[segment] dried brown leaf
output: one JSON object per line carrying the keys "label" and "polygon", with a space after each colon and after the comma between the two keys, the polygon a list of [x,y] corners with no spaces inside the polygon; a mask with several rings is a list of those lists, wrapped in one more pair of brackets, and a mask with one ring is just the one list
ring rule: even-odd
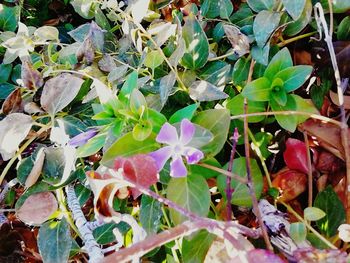
{"label": "dried brown leaf", "polygon": [[6,99],[3,103],[2,108],[2,112],[6,115],[7,115],[11,113],[19,112],[23,111],[22,102],[21,90],[18,88],[16,88]]}
{"label": "dried brown leaf", "polygon": [[24,87],[29,88],[27,89],[35,90],[41,87],[44,83],[43,77],[39,71],[33,68],[32,64],[28,61],[24,61],[22,65],[21,72],[21,76],[23,83]]}

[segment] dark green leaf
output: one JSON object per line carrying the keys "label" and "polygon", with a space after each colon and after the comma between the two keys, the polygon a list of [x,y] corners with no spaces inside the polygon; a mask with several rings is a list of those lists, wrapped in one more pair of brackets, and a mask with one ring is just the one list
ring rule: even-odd
{"label": "dark green leaf", "polygon": [[194,70],[200,68],[204,66],[208,59],[209,53],[209,45],[208,40],[201,26],[193,14],[190,14],[183,28],[183,36],[186,46],[186,51],[181,61],[182,65],[190,69]]}
{"label": "dark green leaf", "polygon": [[67,262],[68,260],[70,250],[72,245],[72,241],[71,237],[68,223],[64,217],[59,221],[54,221],[48,222],[42,225],[39,230],[38,239],[38,246],[39,250],[44,262],[57,263]]}
{"label": "dark green leaf", "polygon": [[[210,203],[210,195],[209,188],[204,178],[199,175],[193,174],[188,174],[188,176],[183,178],[172,178],[169,183],[167,189],[167,198],[184,208],[200,216],[207,216],[209,211]],[[170,213],[172,220],[176,225],[181,223],[187,220],[185,216],[171,209]]]}
{"label": "dark green leaf", "polygon": [[311,14],[313,9],[312,6],[312,1],[310,0],[306,0],[306,3],[303,11],[301,15],[296,21],[289,23],[288,24],[284,32],[287,36],[293,36],[297,34],[307,26],[311,19]]}
{"label": "dark green leaf", "polygon": [[64,149],[62,148],[48,148],[46,149],[45,150],[45,159],[42,172],[43,180],[50,184],[56,184],[60,182],[63,175],[64,170],[66,162],[66,160],[64,154]]}
{"label": "dark green leaf", "polygon": [[215,235],[211,234],[204,230],[203,230],[193,235],[195,236],[188,237],[183,239],[182,246],[182,254],[184,263],[200,263],[204,262],[207,253],[211,245],[215,238]]}
{"label": "dark green leaf", "polygon": [[244,57],[240,57],[242,58],[238,59],[234,66],[232,76],[232,78],[234,85],[239,86],[244,86],[247,80],[249,72],[250,63],[251,61]]}
{"label": "dark green leaf", "polygon": [[20,5],[14,6],[15,7],[10,7],[6,5],[0,4],[0,30],[3,31],[15,31],[17,27],[17,20],[19,15]]}
{"label": "dark green leaf", "polygon": [[260,47],[255,45],[255,46],[252,47],[251,52],[253,59],[254,59],[259,63],[262,65],[267,65],[268,63],[269,54],[270,50],[270,43],[267,43],[264,47]]}
{"label": "dark green leaf", "polygon": [[294,19],[292,20],[297,20],[301,15],[303,11],[306,1],[307,0],[282,0],[284,6],[289,15]]}
{"label": "dark green leaf", "polygon": [[252,101],[269,101],[270,99],[270,95],[272,90],[271,86],[271,82],[266,77],[262,77],[251,82],[246,85],[242,92],[242,95],[248,99]]}
{"label": "dark green leaf", "polygon": [[337,34],[337,39],[340,40],[349,40],[350,38],[350,17],[348,16],[341,21],[338,27]]}
{"label": "dark green leaf", "polygon": [[2,83],[4,84],[0,84],[0,99],[6,99],[11,93],[12,92],[16,89],[16,86],[12,84],[6,83]]}
{"label": "dark green leaf", "polygon": [[273,0],[247,0],[247,2],[249,6],[253,11],[258,12],[264,10],[272,10],[273,6],[274,8],[275,1]]}
{"label": "dark green leaf", "polygon": [[118,224],[114,223],[108,223],[101,226],[95,229],[94,228],[93,234],[96,240],[99,244],[104,245],[116,241],[116,238],[113,232],[113,229],[117,228],[121,233],[122,235],[126,233],[129,228],[129,227],[126,223],[122,222]]}
{"label": "dark green leaf", "polygon": [[259,12],[254,21],[253,28],[254,34],[257,44],[259,47],[263,47],[266,43],[273,31],[276,29],[279,24],[281,16],[281,14],[276,12],[263,10]]}
{"label": "dark green leaf", "polygon": [[[282,115],[276,114],[275,117],[277,121],[280,125],[283,128],[291,132],[294,132],[298,123],[298,116],[292,115]],[[271,100],[270,103],[271,109],[274,111],[289,111],[287,110],[295,111],[296,109],[296,103],[294,97],[290,95],[287,95],[287,102],[285,106],[282,106],[275,101],[276,100]]]}
{"label": "dark green leaf", "polygon": [[231,22],[236,25],[236,26],[241,27],[254,24],[253,23],[254,15],[253,13],[247,4],[242,3],[239,9],[235,12],[233,14],[230,18]]}
{"label": "dark green leaf", "polygon": [[206,153],[210,156],[214,156],[220,152],[226,141],[228,134],[229,127],[230,123],[230,115],[228,110],[224,109],[212,109],[204,111],[197,114],[192,120],[195,123],[209,130],[214,136],[212,140],[206,145],[201,148],[202,151]]}
{"label": "dark green leaf", "polygon": [[0,73],[1,71],[0,78],[0,84],[7,82],[8,78],[9,79],[12,69],[12,64],[1,64],[0,67]]}
{"label": "dark green leaf", "polygon": [[160,203],[151,197],[144,195],[143,195],[141,199],[140,216],[140,221],[142,226],[146,231],[149,235],[157,233],[160,227],[161,223],[162,212]]}
{"label": "dark green leaf", "polygon": [[218,2],[220,13],[220,17],[224,19],[228,19],[229,18],[233,11],[233,6],[231,0],[219,0]]}
{"label": "dark green leaf", "polygon": [[340,225],[345,222],[345,210],[343,205],[337,194],[336,194],[331,186],[327,186],[326,189],[318,193],[315,199],[314,204],[315,207],[319,208],[326,213],[326,216],[316,222],[317,225],[322,234],[326,235],[327,237],[331,237],[335,235],[339,226]]}

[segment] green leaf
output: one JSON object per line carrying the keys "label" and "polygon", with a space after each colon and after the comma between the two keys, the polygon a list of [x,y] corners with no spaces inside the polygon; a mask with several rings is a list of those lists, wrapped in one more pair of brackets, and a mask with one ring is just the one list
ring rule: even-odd
{"label": "green leaf", "polygon": [[153,109],[149,108],[148,109],[148,119],[151,123],[153,128],[153,132],[156,133],[158,133],[160,130],[163,124],[167,121],[165,116],[161,113]]}
{"label": "green leaf", "polygon": [[136,71],[134,71],[128,75],[118,95],[118,98],[123,102],[127,103],[131,93],[133,90],[133,89],[137,88],[137,85],[138,75]]}
{"label": "green leaf", "polygon": [[161,223],[162,212],[161,207],[161,203],[160,203],[153,198],[145,195],[142,195],[141,201],[140,214],[140,221],[142,226],[146,231],[149,234],[153,234],[157,233],[160,227]]}
{"label": "green leaf", "polygon": [[94,237],[98,244],[104,245],[116,241],[116,238],[113,232],[113,229],[118,229],[122,235],[126,233],[128,231],[129,227],[126,223],[122,222],[118,224],[114,223],[108,223],[101,226],[95,229],[94,229],[93,233]]}
{"label": "green leaf", "polygon": [[[350,9],[350,0],[339,0],[335,1],[332,1],[333,8],[333,12],[336,13],[343,13]],[[321,0],[318,2],[320,2],[325,11],[325,12],[329,12],[329,7],[328,2],[329,4],[328,0]]]}
{"label": "green leaf", "polygon": [[288,48],[284,48],[281,50],[276,54],[274,56],[271,60],[267,67],[265,71],[264,76],[265,77],[272,81],[277,73],[285,69],[293,66],[293,62],[289,51]]}
{"label": "green leaf", "polygon": [[230,80],[231,65],[225,62],[221,61],[212,61],[214,62],[209,62],[202,68],[200,70],[198,74],[199,78],[208,82],[221,88],[222,87],[223,88],[231,79]]}
{"label": "green leaf", "polygon": [[160,51],[156,50],[154,50],[149,52],[148,52],[144,61],[144,65],[147,67],[151,68],[153,70],[159,66],[163,63],[164,59],[161,54]]}
{"label": "green leaf", "polygon": [[306,1],[307,0],[282,0],[284,6],[289,15],[294,19],[292,20],[297,20],[301,15],[303,11]]}
{"label": "green leaf", "polygon": [[249,71],[250,65],[250,60],[244,57],[240,57],[236,62],[233,68],[232,76],[233,84],[237,86],[244,86],[248,78]]}
{"label": "green leaf", "polygon": [[202,230],[192,236],[184,238],[182,242],[182,248],[181,246],[182,251],[183,261],[185,263],[200,263],[205,262],[205,258],[210,247],[212,243],[215,239],[215,235],[211,234],[204,230]]}
{"label": "green leaf", "polygon": [[253,11],[258,12],[264,10],[272,10],[274,6],[275,2],[274,0],[247,0],[247,2],[249,6]]}
{"label": "green leaf", "polygon": [[270,95],[272,90],[271,83],[266,77],[262,77],[251,82],[246,85],[241,94],[249,100],[254,101],[269,101],[270,99]]}
{"label": "green leaf", "polygon": [[[296,105],[296,110],[300,112],[307,112],[315,114],[319,114],[318,110],[315,107],[312,102],[303,98],[299,96],[294,94],[290,94],[289,96],[292,96],[295,101]],[[300,116],[296,116],[298,120],[298,123],[301,123],[305,121],[305,120],[309,118],[309,116],[305,116],[299,115]]]}
{"label": "green leaf", "polygon": [[[232,116],[244,114],[244,97],[241,95],[243,94],[239,94],[227,102],[226,107],[226,108],[230,110]],[[246,113],[251,113],[264,112],[266,109],[266,102],[261,102],[248,100],[248,112]],[[265,117],[266,116],[251,116],[253,117],[248,117],[248,122],[254,123],[262,121]]]}
{"label": "green leaf", "polygon": [[[199,175],[189,173],[187,177],[181,178],[171,178],[167,188],[167,198],[174,202],[178,205],[200,216],[206,217],[209,211],[210,203],[210,195],[209,188],[204,178]],[[170,208],[170,215],[174,224],[176,225],[188,220],[185,216]]]}
{"label": "green leaf", "polygon": [[[285,129],[291,132],[294,132],[298,123],[298,116],[292,115],[284,115],[276,114],[275,117],[280,126]],[[285,106],[278,104],[275,100],[271,100],[270,103],[271,109],[274,111],[289,111],[287,110],[295,111],[296,109],[296,103],[293,96],[289,95],[287,95],[287,101],[285,105]]]}
{"label": "green leaf", "polygon": [[310,0],[306,0],[306,2],[305,6],[301,15],[297,20],[287,24],[287,26],[284,32],[287,36],[293,36],[297,34],[305,28],[309,23],[311,19],[312,9],[313,11],[312,5],[312,1]]}
{"label": "green leaf", "polygon": [[20,5],[15,6],[13,7],[5,6],[7,5],[0,4],[0,30],[3,31],[15,31],[17,27],[17,20],[19,15]]}
{"label": "green leaf", "polygon": [[60,148],[46,148],[45,151],[45,159],[42,171],[43,180],[48,183],[54,185],[52,184],[56,184],[60,182],[63,175],[64,169],[66,164],[66,160],[64,154],[64,150],[61,146]]}
{"label": "green leaf", "polygon": [[12,92],[16,89],[16,86],[12,84],[8,83],[2,83],[4,84],[0,84],[0,99],[6,99],[11,93]]}
{"label": "green leaf", "polygon": [[215,18],[220,15],[220,7],[218,3],[218,1],[210,0],[204,0],[201,4],[201,13],[204,17],[209,18]]}
{"label": "green leaf", "polygon": [[284,84],[284,88],[286,92],[290,92],[295,90],[304,84],[305,82],[309,77],[313,70],[312,66],[304,65],[297,65],[299,66],[295,66],[287,68],[277,73],[275,76],[276,79],[279,78],[283,80]]}
{"label": "green leaf", "polygon": [[61,221],[54,221],[45,223],[40,227],[38,237],[38,246],[39,250],[44,262],[57,263],[67,262],[72,244],[68,222],[66,221],[65,217],[62,217]]}
{"label": "green leaf", "polygon": [[328,237],[334,236],[337,232],[338,227],[345,222],[345,210],[343,205],[337,194],[336,194],[331,186],[327,186],[326,189],[318,193],[316,197],[314,202],[314,206],[320,209],[326,213],[326,216],[316,222],[320,232]]}
{"label": "green leaf", "polygon": [[240,8],[236,11],[233,14],[230,18],[231,22],[237,26],[239,27],[248,26],[253,24],[254,15],[252,11],[246,3],[241,3]]}
{"label": "green leaf", "polygon": [[311,221],[315,221],[319,220],[324,217],[326,216],[325,212],[320,209],[316,207],[308,207],[304,209],[304,216],[305,220]]}
{"label": "green leaf", "polygon": [[233,11],[233,6],[231,1],[229,0],[219,0],[218,3],[220,11],[220,17],[223,19],[228,19],[232,13]]}
{"label": "green leaf", "polygon": [[9,79],[12,69],[12,64],[1,64],[0,67],[0,73],[1,71],[0,78],[0,84],[7,82],[8,78]]}
{"label": "green leaf", "polygon": [[[252,205],[251,195],[249,194],[249,190],[246,184],[243,184],[233,179],[232,178],[231,185],[232,189],[234,189],[231,202],[235,205],[247,207],[251,207]],[[257,163],[254,159],[250,159],[251,169],[251,173],[256,195],[259,200],[261,194],[263,186],[263,178],[259,167]],[[240,176],[240,177],[247,178],[246,171],[246,157],[241,157],[234,160],[232,172]],[[226,195],[225,191],[226,187],[226,176],[221,174],[221,175],[217,177],[217,182],[218,188],[221,193],[226,200]],[[228,167],[226,165],[224,168]]]}
{"label": "green leaf", "polygon": [[270,50],[270,43],[268,42],[264,47],[260,47],[255,45],[255,46],[252,47],[251,52],[253,59],[254,59],[259,63],[263,65],[267,65],[268,63],[269,54]]}
{"label": "green leaf", "polygon": [[[195,174],[199,174],[206,179],[216,177],[221,174],[220,173],[204,167],[200,165],[192,164],[194,165],[190,165],[188,168],[190,172]],[[201,162],[220,168],[222,168],[220,163],[213,157],[211,158],[207,158],[203,161],[201,161]]]}
{"label": "green leaf", "polygon": [[290,224],[290,235],[293,240],[297,243],[301,243],[305,241],[307,233],[306,227],[304,223],[299,222],[295,222]]}
{"label": "green leaf", "polygon": [[90,198],[92,191],[89,189],[80,184],[77,184],[75,188],[75,193],[79,202],[80,206],[82,207],[87,201]]}
{"label": "green leaf", "polygon": [[340,40],[349,40],[350,38],[350,17],[348,16],[341,21],[338,27],[337,34],[337,39]]}
{"label": "green leaf", "polygon": [[269,38],[272,33],[277,27],[279,24],[281,16],[281,14],[276,12],[263,10],[259,12],[254,21],[253,28],[254,34],[257,44],[259,47],[263,47]]}
{"label": "green leaf", "polygon": [[105,134],[99,134],[93,137],[94,138],[89,139],[87,143],[77,149],[77,157],[84,158],[82,157],[87,157],[96,153],[97,152],[104,146],[107,135]]}
{"label": "green leaf", "polygon": [[192,104],[178,110],[169,118],[169,123],[172,124],[178,122],[182,122],[180,121],[186,118],[186,119],[191,120],[194,114],[199,106],[199,103],[194,103],[196,104]]}
{"label": "green leaf", "polygon": [[100,26],[102,29],[109,30],[111,29],[111,27],[108,20],[100,8],[97,7],[95,10],[95,20],[98,26]]}
{"label": "green leaf", "polygon": [[133,134],[134,139],[138,141],[142,141],[146,139],[152,132],[152,124],[148,121],[141,121],[141,122],[135,125],[132,132]]}
{"label": "green leaf", "polygon": [[160,99],[163,107],[165,105],[167,101],[170,94],[175,90],[174,86],[176,81],[176,75],[172,72],[169,73],[169,74],[161,78],[159,87],[159,91]]}
{"label": "green leaf", "polygon": [[107,149],[101,161],[102,164],[106,166],[112,165],[115,158],[119,156],[125,156],[123,157],[134,155],[140,153],[147,153],[157,149],[157,144],[155,141],[155,135],[153,134],[146,139],[142,141],[138,141],[134,139],[132,131],[123,136],[118,139],[115,143],[113,143],[111,147]]}
{"label": "green leaf", "polygon": [[228,134],[230,122],[230,115],[228,110],[224,109],[211,109],[209,110],[203,111],[197,114],[192,120],[195,123],[209,130],[213,135],[213,139],[206,145],[201,148],[202,151],[206,153],[210,156],[214,156],[220,152],[226,141]]}
{"label": "green leaf", "polygon": [[286,105],[287,101],[287,95],[286,91],[285,91],[282,86],[282,88],[278,90],[272,90],[271,97],[274,101],[276,101],[279,105],[284,106]]}
{"label": "green leaf", "polygon": [[193,14],[190,14],[187,19],[185,24],[183,28],[183,37],[186,45],[186,49],[185,53],[182,58],[181,63],[185,67],[193,70],[198,69],[204,66],[208,60],[209,52],[209,45],[208,40],[201,26]]}

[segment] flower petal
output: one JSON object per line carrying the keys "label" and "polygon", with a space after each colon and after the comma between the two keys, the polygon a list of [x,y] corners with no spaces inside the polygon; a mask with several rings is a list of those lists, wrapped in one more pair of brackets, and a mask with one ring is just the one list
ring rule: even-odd
{"label": "flower petal", "polygon": [[180,155],[175,157],[174,157],[170,164],[170,176],[175,177],[183,177],[187,176],[187,170],[184,164],[181,156]]}
{"label": "flower petal", "polygon": [[171,157],[172,153],[172,148],[171,146],[167,146],[162,148],[161,148],[158,150],[150,153],[149,155],[156,161],[156,166],[157,164],[158,171],[162,170],[167,160]]}
{"label": "flower petal", "polygon": [[195,126],[187,119],[183,119],[181,122],[181,129],[180,140],[183,145],[184,145],[188,144],[191,140],[195,132]]}
{"label": "flower petal", "polygon": [[204,156],[203,152],[193,147],[185,147],[184,154],[186,158],[188,164],[194,164],[199,162]]}
{"label": "flower petal", "polygon": [[171,145],[172,145],[178,142],[178,136],[177,131],[175,127],[166,122],[161,128],[156,138],[156,141],[160,143],[165,143]]}
{"label": "flower petal", "polygon": [[98,132],[96,129],[91,129],[87,131],[79,134],[74,137],[68,141],[68,144],[71,146],[81,146],[85,144],[90,139],[95,136]]}

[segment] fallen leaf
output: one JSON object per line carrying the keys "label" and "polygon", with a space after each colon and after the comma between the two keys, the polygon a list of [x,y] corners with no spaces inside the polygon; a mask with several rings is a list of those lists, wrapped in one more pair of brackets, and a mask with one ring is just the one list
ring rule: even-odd
{"label": "fallen leaf", "polygon": [[21,112],[23,109],[22,105],[22,101],[21,90],[18,88],[17,88],[9,95],[3,103],[2,108],[2,112],[6,115],[11,114],[9,113]]}
{"label": "fallen leaf", "polygon": [[21,142],[25,139],[31,128],[33,123],[32,118],[28,115],[21,113],[13,113],[8,115],[4,119],[0,121],[0,153],[4,161],[8,160],[14,156]]}
{"label": "fallen leaf", "polygon": [[294,199],[306,190],[307,184],[307,175],[298,171],[285,168],[278,172],[276,177],[273,179],[272,183],[273,187],[275,187],[279,189],[281,193],[279,200],[282,201],[287,202],[293,199]]}
{"label": "fallen leaf", "polygon": [[49,192],[41,192],[29,196],[24,202],[22,206],[16,211],[17,217],[22,221],[28,224],[33,225],[39,225],[43,223],[48,220],[52,213],[54,213],[58,208],[58,204],[56,199],[53,193]]}
{"label": "fallen leaf", "polygon": [[299,140],[291,138],[287,138],[289,139],[286,142],[286,149],[284,153],[283,154],[284,160],[289,169],[296,170],[304,173],[307,174],[309,169],[308,170],[307,159],[307,152],[305,143]]}
{"label": "fallen leaf", "polygon": [[42,108],[50,114],[53,115],[60,111],[68,105],[75,97],[78,93],[83,82],[82,79],[67,73],[63,73],[49,80],[45,84],[40,101]]}

